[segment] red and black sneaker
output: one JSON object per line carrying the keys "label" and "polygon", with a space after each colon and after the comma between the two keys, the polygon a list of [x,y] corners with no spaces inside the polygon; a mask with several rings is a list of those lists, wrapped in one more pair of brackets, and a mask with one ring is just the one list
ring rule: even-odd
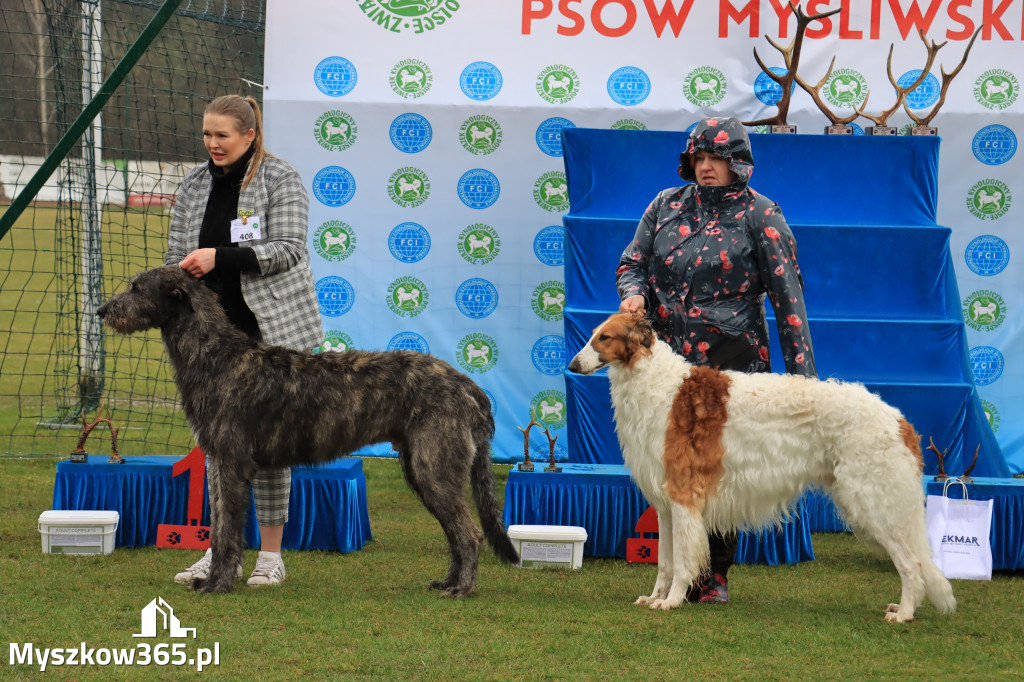
{"label": "red and black sneaker", "polygon": [[[727,578],[723,575],[715,572],[709,579],[702,583],[699,595],[696,601],[699,603],[718,603],[725,604],[729,602],[728,587]],[[688,592],[687,597],[689,601],[689,593]]]}

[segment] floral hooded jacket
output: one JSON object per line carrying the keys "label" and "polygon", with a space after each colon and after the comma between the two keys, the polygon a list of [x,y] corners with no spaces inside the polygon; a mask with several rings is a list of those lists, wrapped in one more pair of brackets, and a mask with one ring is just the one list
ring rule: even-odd
{"label": "floral hooded jacket", "polygon": [[[815,377],[816,372],[795,241],[778,205],[748,186],[754,165],[749,140],[742,124],[735,118],[710,118],[699,123],[689,137],[686,149],[680,156],[679,176],[693,183],[661,191],[644,213],[633,240],[623,252],[617,272],[617,287],[621,300],[640,294],[647,299],[647,313],[658,336],[693,364],[725,364],[714,360],[757,349],[756,357],[745,372],[770,371],[768,333],[763,303],[766,293],[773,306],[787,372]],[[727,186],[699,186],[689,158],[698,149],[729,159],[729,168],[739,177]]]}

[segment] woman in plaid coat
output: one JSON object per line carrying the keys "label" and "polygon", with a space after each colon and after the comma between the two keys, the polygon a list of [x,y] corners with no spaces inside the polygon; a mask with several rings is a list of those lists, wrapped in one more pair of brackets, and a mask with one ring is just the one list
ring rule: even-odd
{"label": "woman in plaid coat", "polygon": [[[816,377],[816,371],[795,241],[778,205],[748,186],[754,167],[749,139],[743,126],[736,118],[709,118],[696,125],[680,158],[679,176],[693,184],[663,190],[646,209],[633,239],[622,254],[616,276],[621,312],[646,312],[657,335],[690,363],[746,372],[771,372],[767,326],[764,305],[766,295],[772,306],[787,372]],[[688,592],[688,601],[728,602],[727,573],[736,552],[737,535],[710,535],[712,575]]]}
{"label": "woman in plaid coat", "polygon": [[[169,244],[164,264],[176,264],[215,291],[230,320],[246,333],[267,343],[307,351],[322,343],[323,335],[307,244],[308,220],[308,195],[295,168],[264,150],[261,113],[254,99],[230,95],[214,99],[206,108],[203,121],[203,139],[211,160],[186,174],[179,191],[169,229]],[[249,585],[276,585],[285,579],[285,569],[280,553],[283,526],[287,519],[291,478],[290,469],[260,469],[252,482],[262,547],[256,568],[248,581]],[[176,582],[186,583],[209,576],[210,554],[175,577]]]}

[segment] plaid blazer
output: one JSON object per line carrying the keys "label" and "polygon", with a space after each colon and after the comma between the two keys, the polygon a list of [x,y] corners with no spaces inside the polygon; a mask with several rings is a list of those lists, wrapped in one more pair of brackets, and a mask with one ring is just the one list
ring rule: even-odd
{"label": "plaid blazer", "polygon": [[[262,239],[239,243],[254,250],[261,270],[260,274],[241,272],[241,287],[244,300],[256,317],[263,342],[307,351],[323,342],[323,334],[307,243],[309,199],[300,176],[292,166],[283,160],[267,156],[246,189],[240,193],[238,209],[251,211],[262,219]],[[206,163],[187,172],[179,190],[169,228],[169,246],[164,260],[165,264],[178,264],[197,247],[203,218],[212,187],[212,180]]]}

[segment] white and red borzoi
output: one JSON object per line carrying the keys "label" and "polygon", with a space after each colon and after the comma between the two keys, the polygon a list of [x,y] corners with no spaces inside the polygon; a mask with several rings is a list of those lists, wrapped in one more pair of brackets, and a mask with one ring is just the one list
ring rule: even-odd
{"label": "white and red borzoi", "polygon": [[659,566],[654,590],[635,603],[666,611],[683,603],[688,588],[708,566],[708,530],[750,530],[781,522],[802,491],[814,486],[829,492],[844,518],[860,539],[883,548],[890,556],[902,580],[901,603],[888,605],[886,622],[909,622],[926,594],[942,613],[956,610],[951,586],[933,561],[926,531],[919,437],[899,412],[858,384],[776,374],[747,374],[691,365],[655,336],[641,315],[615,314],[602,324],[568,366],[571,371],[587,375],[607,366],[617,433],[630,474],[659,516]]}

